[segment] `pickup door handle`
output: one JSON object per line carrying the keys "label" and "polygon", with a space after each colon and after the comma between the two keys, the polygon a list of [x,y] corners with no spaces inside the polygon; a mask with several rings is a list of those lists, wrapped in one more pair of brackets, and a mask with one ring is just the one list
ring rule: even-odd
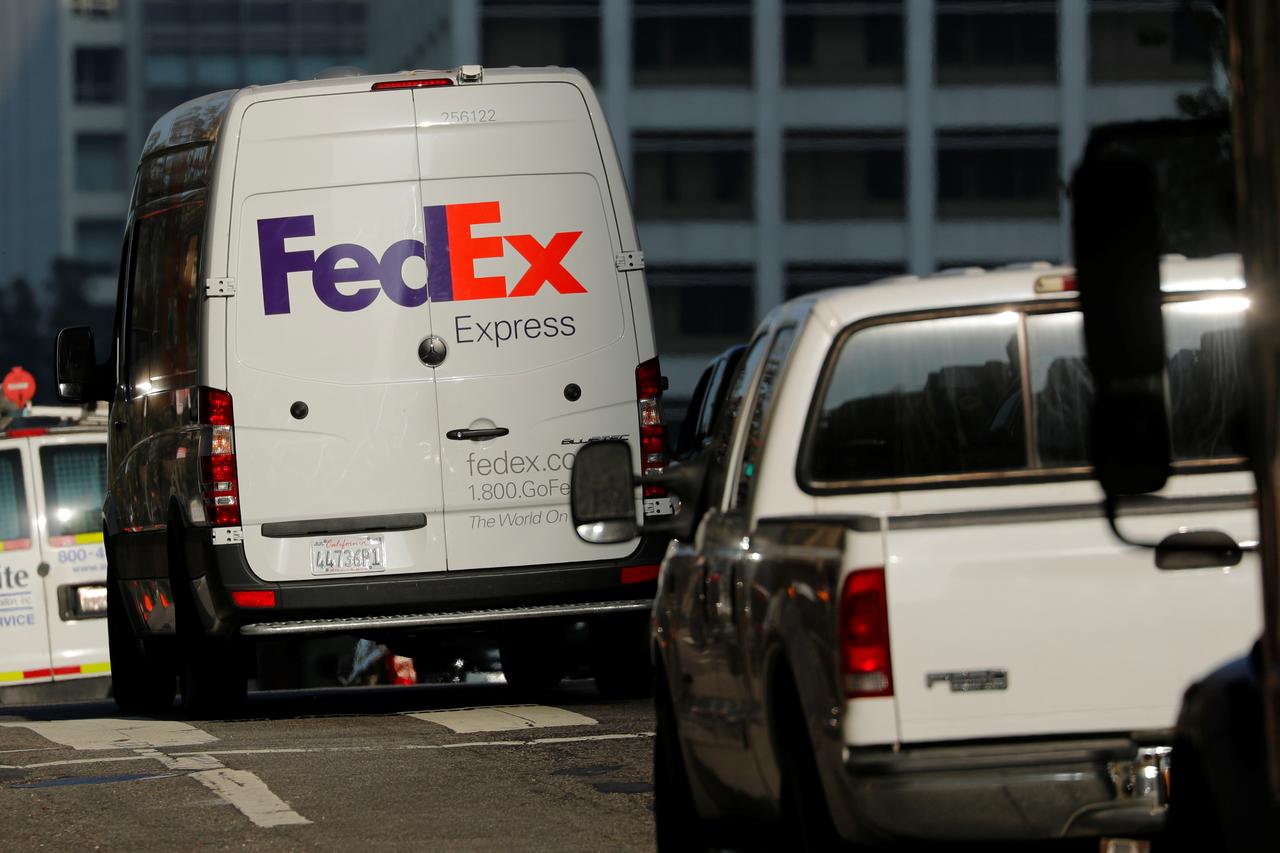
{"label": "pickup door handle", "polygon": [[477,441],[509,435],[509,429],[502,427],[493,427],[491,428],[457,429],[451,430],[446,433],[446,437],[451,440],[468,440]]}

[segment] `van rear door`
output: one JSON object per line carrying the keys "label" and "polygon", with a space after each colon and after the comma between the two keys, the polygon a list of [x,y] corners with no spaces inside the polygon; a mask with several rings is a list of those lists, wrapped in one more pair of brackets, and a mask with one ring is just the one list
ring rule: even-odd
{"label": "van rear door", "polygon": [[328,93],[252,103],[244,111],[235,163],[235,227],[232,268],[237,284],[229,318],[228,388],[233,398],[236,452],[246,556],[255,573],[269,581],[305,580],[318,577],[444,571],[445,549],[435,374],[419,357],[420,344],[432,336],[432,318],[426,298],[423,209],[420,196],[414,107],[411,92]]}
{"label": "van rear door", "polygon": [[610,184],[584,92],[569,82],[489,82],[479,85],[420,89],[415,94],[433,328],[445,349],[435,373],[438,409],[449,570],[596,560],[625,556],[634,545],[594,546],[575,537],[568,512],[570,471],[576,447],[595,437],[624,437],[638,447],[635,377],[638,350],[626,275],[618,270],[617,253],[638,247],[623,244],[613,194],[625,191]]}
{"label": "van rear door", "polygon": [[34,482],[37,505],[44,509],[39,549],[47,569],[41,579],[44,598],[43,616],[48,630],[52,674],[55,681],[106,675],[110,671],[106,622],[106,562],[102,530],[102,509],[106,480],[105,436],[80,433],[31,438],[32,450],[39,459],[40,476]]}
{"label": "van rear door", "polygon": [[27,439],[0,440],[0,687],[45,681],[51,678],[49,643],[43,585],[38,570],[41,559],[36,534],[36,520],[32,500],[34,493],[30,475],[30,450]]}

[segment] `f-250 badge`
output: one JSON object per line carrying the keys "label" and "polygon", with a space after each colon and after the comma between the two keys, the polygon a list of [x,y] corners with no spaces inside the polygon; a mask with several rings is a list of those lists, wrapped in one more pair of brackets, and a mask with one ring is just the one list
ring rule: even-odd
{"label": "f-250 badge", "polygon": [[932,688],[937,682],[947,682],[952,692],[1008,690],[1008,672],[1002,668],[984,670],[926,673],[926,688]]}

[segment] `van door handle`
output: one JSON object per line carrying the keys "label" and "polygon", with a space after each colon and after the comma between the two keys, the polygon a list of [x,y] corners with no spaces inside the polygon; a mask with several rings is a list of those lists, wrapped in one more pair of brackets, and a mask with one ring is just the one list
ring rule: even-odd
{"label": "van door handle", "polygon": [[451,440],[466,440],[479,441],[509,435],[509,428],[493,427],[491,428],[457,429],[451,430],[446,433],[446,437]]}
{"label": "van door handle", "polygon": [[1218,530],[1205,529],[1184,531],[1166,536],[1156,547],[1155,561],[1158,569],[1172,570],[1232,567],[1241,563],[1243,552],[1256,550],[1256,544],[1251,542],[1237,543],[1230,535]]}

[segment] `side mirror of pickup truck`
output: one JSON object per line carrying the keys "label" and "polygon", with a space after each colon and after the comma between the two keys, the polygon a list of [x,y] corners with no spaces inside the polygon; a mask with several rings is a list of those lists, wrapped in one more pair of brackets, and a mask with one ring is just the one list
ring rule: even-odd
{"label": "side mirror of pickup truck", "polygon": [[[707,462],[699,457],[683,462],[671,462],[665,472],[640,479],[633,475],[630,444],[621,440],[589,442],[576,453],[571,479],[571,514],[576,534],[584,541],[596,544],[611,544],[626,541],[642,533],[671,536],[680,539],[688,539],[695,528],[707,471]],[[636,519],[636,488],[642,485],[661,485],[673,494],[673,514],[639,524]]]}

